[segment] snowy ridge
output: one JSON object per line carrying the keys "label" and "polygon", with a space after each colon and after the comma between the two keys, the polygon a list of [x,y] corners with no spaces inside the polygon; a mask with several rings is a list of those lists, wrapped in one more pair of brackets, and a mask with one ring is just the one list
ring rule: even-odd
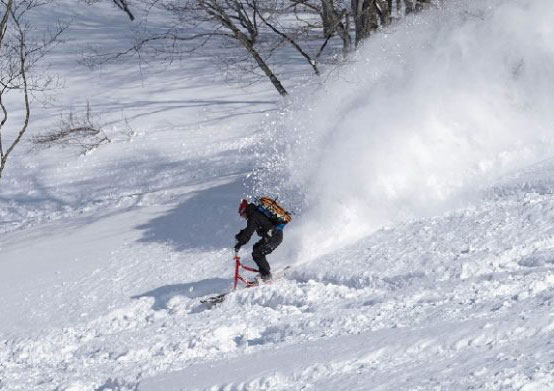
{"label": "snowy ridge", "polygon": [[[523,1],[467,1],[411,19],[368,42],[352,65],[328,73],[326,82],[304,106],[294,108],[295,98],[277,112],[273,96],[258,85],[240,88],[223,84],[214,68],[188,64],[161,74],[156,63],[126,85],[127,106],[132,107],[135,136],[113,129],[114,142],[83,157],[63,149],[58,156],[47,151],[20,151],[0,189],[0,216],[5,221],[0,238],[0,381],[1,391],[316,390],[501,390],[548,391],[554,389],[554,168],[548,135],[554,124],[551,110],[554,54],[553,3],[547,0]],[[288,278],[270,285],[235,291],[212,309],[199,301],[204,297],[229,290],[232,284],[232,239],[243,223],[236,215],[237,200],[260,191],[260,185],[274,191],[299,212],[285,232],[285,243],[269,259],[274,270],[292,264]],[[110,95],[94,82],[114,83],[122,65],[114,65],[83,76],[77,66],[66,70],[68,79],[110,103]],[[72,48],[89,41],[89,28],[96,40],[109,39],[101,17],[91,15],[86,34],[73,34]],[[273,156],[258,142],[276,136],[284,145],[272,144]],[[74,90],[59,95],[61,108],[70,103]],[[115,25],[112,8],[101,6],[100,13]],[[386,111],[400,103],[406,110],[403,115]],[[390,48],[395,46],[402,61],[392,62]],[[186,103],[181,106],[182,90],[191,93]],[[370,61],[377,52],[383,65]],[[240,254],[249,263],[249,249]],[[328,215],[340,216],[329,225]]]}

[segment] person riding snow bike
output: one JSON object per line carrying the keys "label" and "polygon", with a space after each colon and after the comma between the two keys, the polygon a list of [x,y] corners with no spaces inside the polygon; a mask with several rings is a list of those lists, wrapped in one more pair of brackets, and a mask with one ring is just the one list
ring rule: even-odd
{"label": "person riding snow bike", "polygon": [[254,232],[255,232],[262,238],[254,244],[252,253],[253,261],[257,264],[261,279],[268,282],[271,278],[270,266],[265,256],[272,252],[279,246],[283,239],[283,225],[272,222],[270,218],[263,213],[255,204],[249,203],[246,199],[242,199],[238,212],[241,217],[247,220],[247,227],[235,235],[236,243],[234,248],[236,254],[243,245],[247,244]]}

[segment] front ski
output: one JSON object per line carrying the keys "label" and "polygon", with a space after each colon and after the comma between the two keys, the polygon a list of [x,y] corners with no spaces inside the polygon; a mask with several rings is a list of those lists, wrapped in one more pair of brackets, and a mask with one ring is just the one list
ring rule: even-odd
{"label": "front ski", "polygon": [[[234,292],[234,290],[231,291],[223,293],[203,299],[200,300],[200,303],[205,304],[212,306],[216,304],[218,304],[224,301],[226,297],[229,293]],[[250,283],[246,285],[246,288],[249,288],[258,286],[258,284]]]}
{"label": "front ski", "polygon": [[205,304],[214,305],[223,302],[225,298],[230,292],[225,292],[227,293],[224,293],[209,297],[205,299],[200,300],[200,303]]}

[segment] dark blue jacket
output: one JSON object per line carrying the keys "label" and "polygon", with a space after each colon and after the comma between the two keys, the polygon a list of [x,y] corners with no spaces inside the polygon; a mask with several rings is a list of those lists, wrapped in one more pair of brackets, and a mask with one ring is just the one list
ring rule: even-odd
{"label": "dark blue jacket", "polygon": [[255,231],[260,237],[267,237],[271,236],[274,229],[276,229],[276,225],[265,215],[257,209],[256,205],[249,203],[246,209],[246,214],[247,224],[246,228],[240,231],[235,237],[236,241],[235,250],[237,250],[248,242]]}

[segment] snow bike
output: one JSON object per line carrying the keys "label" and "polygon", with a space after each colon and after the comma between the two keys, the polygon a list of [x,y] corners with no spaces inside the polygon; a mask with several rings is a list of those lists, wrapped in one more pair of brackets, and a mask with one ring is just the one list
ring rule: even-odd
{"label": "snow bike", "polygon": [[249,280],[244,277],[239,273],[241,268],[247,271],[257,273],[260,271],[253,268],[242,264],[238,255],[234,256],[235,265],[234,280],[233,287],[232,291],[223,293],[215,296],[209,297],[200,301],[201,303],[208,304],[215,304],[220,303],[224,300],[226,295],[236,290],[238,285],[239,281],[243,283],[247,288],[257,286],[258,282],[254,280]]}
{"label": "snow bike", "polygon": [[[239,256],[235,255],[234,257],[235,265],[233,288],[231,291],[227,292],[200,300],[201,303],[210,305],[214,305],[223,302],[226,296],[237,289],[239,282],[242,282],[246,288],[256,287],[260,283],[256,280],[249,280],[241,275],[240,270],[243,269],[250,272],[258,273],[260,271],[253,268],[245,265],[242,263]],[[274,275],[274,279],[278,275],[284,276],[285,271],[286,271],[291,267],[287,266],[286,267]]]}

